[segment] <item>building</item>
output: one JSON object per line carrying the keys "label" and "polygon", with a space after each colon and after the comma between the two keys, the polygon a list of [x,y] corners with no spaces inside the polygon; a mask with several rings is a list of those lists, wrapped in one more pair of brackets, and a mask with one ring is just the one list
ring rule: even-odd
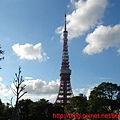
{"label": "building", "polygon": [[69,67],[69,62],[68,47],[68,37],[67,39],[68,35],[68,32],[66,26],[66,13],[65,16],[65,22],[63,34],[63,45],[62,58],[62,62],[60,72],[60,85],[57,97],[55,103],[56,104],[67,105],[65,104],[69,103],[69,100],[73,94],[71,86],[70,77],[71,73],[71,69]]}

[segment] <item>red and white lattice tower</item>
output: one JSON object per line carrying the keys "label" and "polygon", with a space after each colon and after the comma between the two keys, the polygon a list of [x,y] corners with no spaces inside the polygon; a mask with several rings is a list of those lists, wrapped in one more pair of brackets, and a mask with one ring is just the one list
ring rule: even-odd
{"label": "red and white lattice tower", "polygon": [[68,33],[66,29],[66,13],[65,16],[65,24],[63,34],[63,47],[62,58],[62,62],[60,72],[60,85],[56,101],[55,100],[55,104],[67,105],[65,104],[69,103],[69,99],[73,96],[73,94],[70,81],[71,69],[69,67],[69,62],[68,47],[68,38],[67,40]]}

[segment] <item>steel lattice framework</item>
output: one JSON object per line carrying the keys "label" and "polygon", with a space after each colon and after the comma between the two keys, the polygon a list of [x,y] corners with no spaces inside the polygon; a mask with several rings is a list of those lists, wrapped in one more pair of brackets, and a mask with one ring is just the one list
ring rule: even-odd
{"label": "steel lattice framework", "polygon": [[65,24],[63,34],[63,45],[62,58],[62,62],[60,72],[60,85],[56,101],[55,100],[55,104],[60,104],[65,105],[70,102],[69,101],[69,100],[73,94],[71,86],[70,77],[71,73],[71,69],[69,67],[69,62],[68,47],[68,40],[67,35],[68,37],[68,31],[66,29],[66,13],[65,15]]}

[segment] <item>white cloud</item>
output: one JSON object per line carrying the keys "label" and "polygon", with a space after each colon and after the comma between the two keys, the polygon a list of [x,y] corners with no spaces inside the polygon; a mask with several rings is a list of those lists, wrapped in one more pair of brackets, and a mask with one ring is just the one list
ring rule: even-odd
{"label": "white cloud", "polygon": [[[47,83],[46,81],[39,79],[34,80],[28,79],[30,80],[26,80],[22,83],[26,85],[25,90],[26,92],[27,90],[27,94],[26,94],[20,99],[29,99],[27,98],[34,100],[38,100],[42,98],[44,98],[50,100],[55,101],[55,100],[57,96],[60,82],[59,80],[54,81],[54,80],[51,81]],[[14,96],[14,100],[15,98],[15,96],[10,88],[8,88],[2,83],[2,79],[0,82],[0,93],[3,97],[10,98]],[[11,86],[14,90],[15,88],[15,87],[13,83],[12,82]],[[32,78],[30,77],[25,77],[28,78]]]}
{"label": "white cloud", "polygon": [[[89,44],[84,48],[83,52],[88,54],[90,55],[102,52],[105,49],[109,49],[107,48],[113,47],[120,48],[120,24],[118,24],[112,27],[113,26],[105,26],[101,25],[96,28],[94,32],[87,35],[86,42]],[[120,49],[118,49],[118,53],[120,53]]]}
{"label": "white cloud", "polygon": [[[48,100],[51,100],[49,101],[54,103],[57,97],[58,92],[59,88],[60,82],[59,80],[53,80],[47,83],[46,81],[40,79],[36,79],[36,80],[31,79],[31,77],[25,77],[29,79],[27,80],[26,80],[22,83],[26,85],[25,90],[26,91],[28,92],[20,99],[30,99],[34,101],[38,100],[42,98],[44,98]],[[13,94],[12,90],[7,88],[1,81],[0,84],[0,94],[5,98],[3,99],[8,98],[9,98],[9,99],[13,97],[14,99],[13,103],[14,101],[15,103],[15,99],[16,99],[14,94]],[[90,94],[90,93],[92,90],[95,85],[96,87],[96,84],[94,85],[91,86],[91,85],[86,88],[79,88],[73,89],[73,92],[74,96],[78,96],[81,92],[82,93],[87,96],[88,99]],[[12,88],[15,88],[13,82],[11,85]]]}
{"label": "white cloud", "polygon": [[117,50],[117,51],[120,56],[120,49]]}
{"label": "white cloud", "polygon": [[49,58],[45,52],[44,53],[42,49],[42,45],[43,44],[39,43],[35,45],[34,45],[27,43],[23,45],[20,45],[18,42],[16,45],[15,43],[12,47],[12,48],[16,55],[20,57],[20,59],[34,60],[38,59],[39,61],[43,61],[49,59]]}
{"label": "white cloud", "polygon": [[[30,99],[34,101],[38,100],[42,98],[44,98],[51,101],[51,102],[55,102],[55,98],[56,99],[59,87],[60,81],[58,80],[55,81],[53,80],[47,83],[46,81],[39,79],[33,80],[33,79],[31,80],[32,77],[24,77],[28,79],[26,80],[22,83],[26,85],[25,90],[26,91],[28,92],[20,99]],[[3,99],[7,102],[10,102],[7,100],[13,97],[14,98],[13,100],[13,104],[15,104],[15,101],[16,97],[13,93],[11,89],[6,87],[2,82],[2,80],[0,82],[0,96],[4,97],[0,99],[4,100]],[[15,87],[13,83],[11,84],[11,88],[15,89]],[[0,77],[1,80],[2,78],[3,77]]]}
{"label": "white cloud", "polygon": [[95,87],[96,87],[100,84],[91,84],[93,85],[89,85],[85,88],[79,88],[73,89],[74,96],[79,96],[77,95],[82,94],[86,96],[88,100],[91,92],[94,88]]}
{"label": "white cloud", "polygon": [[25,77],[25,80],[30,80],[34,78],[31,77]]}
{"label": "white cloud", "polygon": [[[28,99],[28,98],[33,100],[34,101],[38,100],[42,98],[44,98],[48,100],[49,100],[49,101],[54,103],[57,96],[60,82],[59,80],[54,81],[54,80],[51,81],[47,83],[46,81],[39,79],[33,80],[29,79],[31,80],[24,81],[23,85],[24,84],[26,85],[25,90],[26,92],[27,90],[27,94],[26,94],[21,98],[24,99]],[[29,78],[28,76],[27,78]]]}
{"label": "white cloud", "polygon": [[[43,80],[39,79],[36,80],[29,80],[24,82],[23,84],[26,84],[26,89],[25,89],[27,92],[28,93],[24,95],[26,96],[23,96],[24,99],[28,99],[27,98],[31,99],[35,101],[40,99],[43,98],[44,98],[51,101],[51,102],[55,102],[55,100],[56,100],[59,88],[60,82],[59,80],[54,81],[53,79],[51,82],[47,83]],[[96,84],[92,85],[91,87],[91,85],[86,88],[79,88],[73,89],[73,92],[74,96],[78,96],[81,93],[87,97],[88,100],[89,98],[90,92],[92,91],[94,87],[98,85],[99,84]]]}
{"label": "white cloud", "polygon": [[59,84],[59,80],[55,81],[53,80],[47,84],[46,81],[39,79],[35,79],[37,80],[28,80],[23,82],[23,84],[27,85],[26,86],[26,90],[28,94],[40,95],[41,94],[56,94],[58,92]]}
{"label": "white cloud", "polygon": [[7,96],[12,95],[12,91],[7,88],[2,82],[2,77],[0,77],[0,94],[4,96]]}
{"label": "white cloud", "polygon": [[74,96],[78,96],[80,93],[84,93],[85,92],[85,88],[75,88],[77,89],[73,89]]}
{"label": "white cloud", "polygon": [[87,100],[88,99],[89,99],[90,94],[92,90],[90,89],[88,89],[86,93]]}
{"label": "white cloud", "polygon": [[86,96],[88,100],[90,95],[90,94],[93,88],[89,87],[91,88],[79,88],[73,89],[73,92],[74,96],[79,96],[79,94],[82,94]]}
{"label": "white cloud", "polygon": [[91,85],[88,85],[87,90],[86,88],[85,94],[87,98],[88,100],[91,92],[94,88],[95,87],[96,87],[100,84],[95,84]]}
{"label": "white cloud", "polygon": [[70,0],[70,3],[66,6],[71,9],[75,9],[75,0]]}
{"label": "white cloud", "polygon": [[[67,15],[67,28],[69,32],[69,39],[72,39],[78,37],[83,34],[91,28],[92,28],[96,25],[100,24],[101,22],[101,20],[104,14],[104,12],[108,4],[107,0],[78,0],[78,2],[75,2],[75,6],[75,10],[70,14]],[[60,34],[62,33],[63,27],[58,27],[60,28],[57,28],[56,32]],[[71,0],[71,2],[74,2],[74,1]]]}

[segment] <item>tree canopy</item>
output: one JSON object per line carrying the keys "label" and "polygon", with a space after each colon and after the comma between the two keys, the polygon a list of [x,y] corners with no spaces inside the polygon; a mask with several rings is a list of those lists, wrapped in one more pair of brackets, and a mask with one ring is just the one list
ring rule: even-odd
{"label": "tree canopy", "polygon": [[[45,99],[44,98],[34,102],[35,101],[33,101],[29,99],[25,99],[19,100],[18,105],[19,110],[19,114],[20,120],[53,120],[53,115],[58,113],[61,114],[71,113],[78,114],[84,114],[88,113],[92,114],[101,113],[105,114],[106,113],[118,113],[120,109],[120,86],[119,86],[116,84],[111,83],[107,82],[103,82],[92,90],[88,101],[87,99],[84,95],[82,96],[75,96],[70,99],[70,103],[65,106],[54,105],[54,104]],[[6,120],[10,119],[15,107],[12,107],[6,104],[4,104],[0,99],[0,120]],[[58,120],[61,118],[54,118],[54,120]]]}
{"label": "tree canopy", "polygon": [[120,108],[120,86],[119,86],[116,84],[111,83],[107,82],[104,82],[102,83],[97,87],[94,88],[93,91],[92,90],[89,98],[89,111],[95,113],[93,112],[97,113],[95,112],[102,113],[112,113],[119,110]]}
{"label": "tree canopy", "polygon": [[65,112],[68,113],[86,113],[87,111],[87,98],[84,96],[74,96],[76,97],[72,97],[70,100],[70,103],[69,104],[65,106]]}

